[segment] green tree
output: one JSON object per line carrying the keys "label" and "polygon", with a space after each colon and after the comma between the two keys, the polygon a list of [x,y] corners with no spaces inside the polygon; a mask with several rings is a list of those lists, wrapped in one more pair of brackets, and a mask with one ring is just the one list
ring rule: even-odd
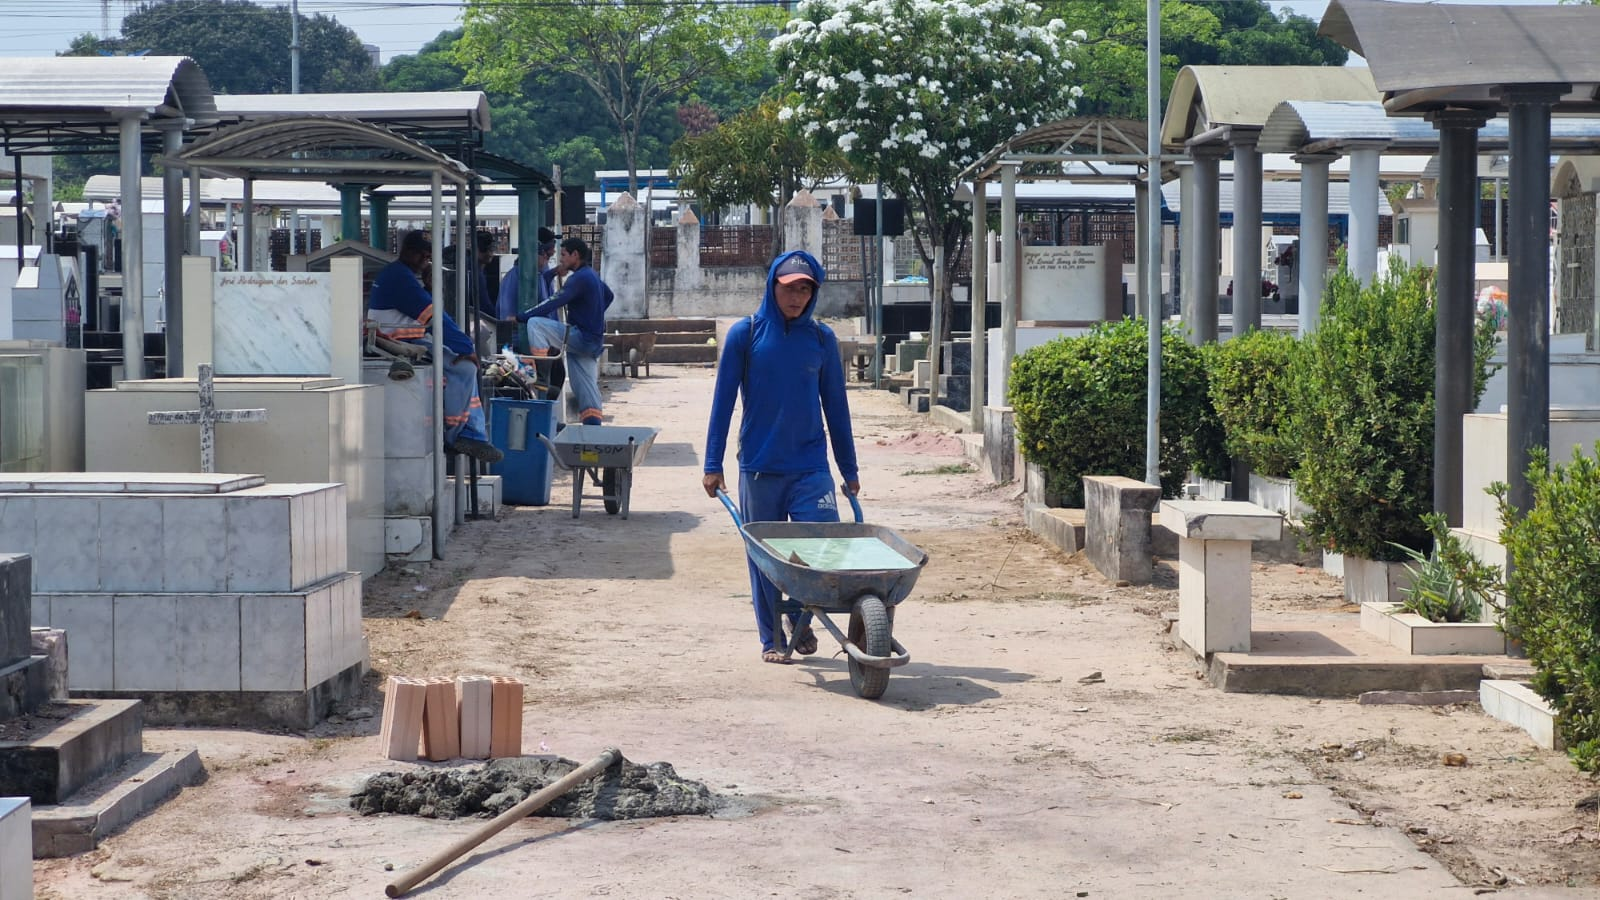
{"label": "green tree", "polygon": [[1060,19],[1044,22],[1037,4],[989,0],[951,0],[938,4],[898,0],[814,0],[801,6],[796,17],[772,43],[788,97],[787,110],[816,145],[841,150],[859,177],[878,179],[913,210],[916,246],[928,271],[933,271],[934,247],[943,247],[945,269],[939,301],[951,321],[950,276],[966,239],[968,212],[953,200],[958,173],[995,145],[1026,128],[1068,115],[1080,90],[1070,83],[1073,65],[1066,55],[1074,45]]}
{"label": "green tree", "polygon": [[[1289,11],[1276,16],[1264,0],[1195,3],[1167,1],[1161,5],[1163,96],[1169,90],[1178,69],[1185,65],[1343,65],[1349,52],[1328,39],[1316,36],[1317,22]],[[1146,113],[1146,5],[1144,0],[1055,0],[1043,3],[1046,11],[1087,32],[1071,55],[1084,93],[1077,106],[1080,114],[1143,118]]]}
{"label": "green tree", "polygon": [[551,4],[531,6],[488,0],[467,0],[465,36],[456,46],[456,59],[467,68],[467,78],[504,92],[516,89],[530,72],[566,75],[584,85],[600,103],[619,134],[628,169],[630,190],[636,192],[638,161],[652,145],[666,149],[648,130],[653,117],[664,110],[669,116],[689,90],[708,77],[758,76],[766,63],[766,49],[756,37],[774,21],[775,7],[753,8],[696,0],[667,4],[645,0],[621,0],[606,4]]}
{"label": "green tree", "polygon": [[[218,93],[289,93],[291,86],[291,17],[286,6],[262,6],[242,0],[163,0],[144,4],[123,19],[120,36],[103,41],[87,33],[73,41],[65,55],[87,55],[149,52],[155,55],[191,56],[207,74],[212,90]],[[300,90],[305,93],[374,91],[379,88],[378,72],[357,34],[325,15],[300,16]]]}
{"label": "green tree", "polygon": [[691,193],[708,212],[742,204],[782,207],[798,189],[813,189],[822,180],[839,175],[847,164],[842,154],[833,148],[816,148],[807,141],[796,122],[780,120],[781,103],[769,99],[754,109],[741,114],[704,133],[680,139],[672,148],[673,169],[681,190]]}

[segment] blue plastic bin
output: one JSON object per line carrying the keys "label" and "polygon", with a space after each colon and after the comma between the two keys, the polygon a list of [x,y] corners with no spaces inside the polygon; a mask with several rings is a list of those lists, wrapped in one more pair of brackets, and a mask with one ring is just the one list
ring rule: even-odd
{"label": "blue plastic bin", "polygon": [[504,460],[492,466],[492,471],[502,477],[501,496],[503,502],[518,505],[547,505],[550,499],[552,479],[552,461],[547,449],[537,436],[553,437],[555,432],[555,402],[546,400],[519,400],[494,398],[490,402],[490,441],[504,453]]}

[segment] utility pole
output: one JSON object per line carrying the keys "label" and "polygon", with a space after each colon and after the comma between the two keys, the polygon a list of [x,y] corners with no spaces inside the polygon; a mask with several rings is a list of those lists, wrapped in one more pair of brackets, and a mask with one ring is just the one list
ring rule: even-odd
{"label": "utility pole", "polygon": [[291,54],[291,94],[298,94],[300,90],[300,47],[298,0],[291,0],[291,42],[290,46]]}

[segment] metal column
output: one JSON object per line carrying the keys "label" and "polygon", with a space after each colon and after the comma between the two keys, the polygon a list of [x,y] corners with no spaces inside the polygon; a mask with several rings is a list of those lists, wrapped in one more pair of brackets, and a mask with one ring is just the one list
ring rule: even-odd
{"label": "metal column", "polygon": [[1195,293],[1190,307],[1195,315],[1189,329],[1189,341],[1197,345],[1216,341],[1218,332],[1218,289],[1220,251],[1219,162],[1226,149],[1216,145],[1199,145],[1190,148],[1195,174],[1192,238],[1193,276],[1195,283]]}
{"label": "metal column", "polygon": [[1359,146],[1350,149],[1349,204],[1349,264],[1351,272],[1361,284],[1370,284],[1377,273],[1379,172],[1380,147]]}
{"label": "metal column", "polygon": [[1533,447],[1549,447],[1549,167],[1551,106],[1568,86],[1538,85],[1506,89],[1505,97],[1509,104],[1510,163],[1509,262],[1507,476],[1509,504],[1525,513],[1533,503],[1527,472]]}
{"label": "metal column", "polygon": [[1010,368],[1015,356],[1017,323],[1019,316],[1019,258],[1021,253],[1016,208],[1016,179],[1019,163],[1001,162],[1002,181],[1001,214],[1002,236],[1000,278],[1001,283],[1002,329],[1000,352],[998,394],[1001,406],[1009,405],[1008,393]]}
{"label": "metal column", "polygon": [[1336,157],[1330,154],[1295,155],[1294,160],[1301,165],[1301,204],[1298,258],[1299,334],[1303,337],[1315,331],[1320,320],[1322,295],[1325,287],[1328,246],[1328,167]]}
{"label": "metal column", "polygon": [[1259,129],[1233,127],[1229,132],[1233,155],[1233,307],[1232,320],[1234,337],[1259,328],[1261,323],[1262,215],[1262,159],[1257,147]]}
{"label": "metal column", "polygon": [[1440,215],[1437,270],[1433,510],[1446,516],[1450,526],[1461,526],[1463,511],[1463,416],[1472,409],[1475,260],[1475,213],[1478,201],[1477,180],[1478,129],[1488,120],[1486,114],[1469,111],[1441,111],[1428,116],[1440,134],[1438,204]]}
{"label": "metal column", "polygon": [[987,331],[986,324],[988,251],[986,182],[977,179],[973,185],[973,195],[970,298],[972,321],[971,343],[970,416],[971,428],[974,434],[983,434],[984,408],[987,404]]}
{"label": "metal column", "polygon": [[144,322],[142,172],[141,143],[142,122],[138,114],[122,117],[119,124],[119,140],[121,181],[122,269],[121,325],[123,333],[124,375],[127,380],[144,379]]}
{"label": "metal column", "polygon": [[[183,371],[181,336],[183,332],[182,259],[184,252],[185,236],[183,198],[183,172],[174,165],[163,165],[163,190],[164,284],[166,351],[165,372],[169,378]],[[164,155],[169,159],[175,158],[182,146],[182,129],[175,124],[162,127]],[[198,196],[194,203],[198,212]]]}

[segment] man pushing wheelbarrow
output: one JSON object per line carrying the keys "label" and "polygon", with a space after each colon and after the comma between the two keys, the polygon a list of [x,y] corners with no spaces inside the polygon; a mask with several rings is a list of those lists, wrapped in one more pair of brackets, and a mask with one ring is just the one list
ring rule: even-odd
{"label": "man pushing wheelbarrow", "polygon": [[[772,266],[759,312],[731,327],[724,343],[708,432],[703,488],[728,508],[746,545],[753,601],[764,662],[788,663],[794,650],[806,656],[817,651],[817,639],[809,624],[814,619],[838,639],[845,653],[853,687],[864,699],[882,696],[891,668],[909,663],[909,653],[892,637],[893,609],[908,595],[928,557],[889,529],[864,524],[858,500],[859,483],[841,360],[833,331],[813,319],[817,291],[824,277],[820,265],[807,253],[796,251],[781,256]],[[742,398],[739,457],[741,513],[727,496],[721,466],[735,397]],[[841,523],[826,454],[830,440],[856,522]],[[848,637],[831,622],[830,613],[850,614]],[[788,640],[781,620],[789,618]]]}

